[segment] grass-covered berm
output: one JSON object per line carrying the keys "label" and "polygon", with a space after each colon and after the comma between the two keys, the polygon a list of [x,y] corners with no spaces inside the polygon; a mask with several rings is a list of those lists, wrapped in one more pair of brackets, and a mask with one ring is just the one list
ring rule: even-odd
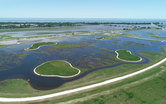
{"label": "grass-covered berm", "polygon": [[34,50],[40,48],[42,46],[53,45],[58,43],[55,42],[39,42],[41,43],[36,43],[31,46],[30,48],[26,49],[27,50]]}

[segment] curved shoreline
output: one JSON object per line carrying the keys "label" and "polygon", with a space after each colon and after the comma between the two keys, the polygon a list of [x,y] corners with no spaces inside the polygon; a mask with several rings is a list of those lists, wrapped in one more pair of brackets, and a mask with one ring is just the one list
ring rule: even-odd
{"label": "curved shoreline", "polygon": [[[59,43],[55,42],[55,44],[46,45],[42,45],[35,49],[28,49],[31,47],[24,49],[26,51],[37,50],[44,46],[57,45]],[[35,43],[30,46],[32,47]]]}
{"label": "curved shoreline", "polygon": [[48,62],[52,62],[50,61],[48,61],[41,64],[36,67],[33,71],[36,75],[46,77],[56,77],[67,78],[71,78],[76,76],[80,74],[81,73],[80,69],[76,68],[71,65],[72,64],[68,62],[63,60],[58,60],[56,61],[61,61],[65,62],[70,65],[70,67],[74,68],[74,69],[78,70],[78,73],[74,75],[70,76],[66,76],[56,75],[46,75],[40,74],[36,72],[36,68],[37,68],[42,65]]}
{"label": "curved shoreline", "polygon": [[160,61],[150,66],[138,71],[134,72],[130,74],[129,74],[119,77],[111,79],[101,82],[94,84],[81,87],[73,89],[67,90],[60,92],[50,94],[46,95],[37,96],[33,97],[17,98],[8,98],[0,97],[0,102],[21,102],[34,101],[47,99],[59,96],[70,94],[76,92],[83,91],[89,89],[94,88],[105,85],[115,82],[125,79],[135,76],[142,73],[155,67],[165,62],[166,62],[166,58],[165,58]]}
{"label": "curved shoreline", "polygon": [[[143,59],[142,58],[138,56],[140,59],[141,60],[135,61],[131,61],[119,58],[119,53],[117,51],[119,50],[116,50],[115,53],[117,54],[116,57],[118,59],[125,62],[141,62]],[[128,50],[127,51],[132,55],[132,52]]]}

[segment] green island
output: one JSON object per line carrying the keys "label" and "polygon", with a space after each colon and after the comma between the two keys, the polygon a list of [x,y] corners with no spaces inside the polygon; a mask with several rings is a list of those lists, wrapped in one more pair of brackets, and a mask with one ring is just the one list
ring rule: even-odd
{"label": "green island", "polygon": [[69,63],[65,61],[57,60],[53,61],[50,61],[40,65],[36,68],[35,67],[34,71],[37,75],[46,76],[53,75],[62,77],[65,76],[63,77],[67,76],[66,77],[74,76],[80,73],[79,69],[75,68]]}
{"label": "green island", "polygon": [[41,46],[51,45],[58,44],[55,42],[39,42],[41,43],[36,43],[31,46],[30,48],[26,49],[27,50],[33,50],[37,49]]}
{"label": "green island", "polygon": [[105,40],[110,39],[114,39],[116,37],[110,36],[108,37],[100,37],[95,39],[100,40]]}
{"label": "green island", "polygon": [[140,61],[143,59],[137,56],[132,54],[130,51],[126,50],[117,50],[116,53],[117,53],[117,57],[119,60],[126,61],[134,61],[132,62],[136,61]]}

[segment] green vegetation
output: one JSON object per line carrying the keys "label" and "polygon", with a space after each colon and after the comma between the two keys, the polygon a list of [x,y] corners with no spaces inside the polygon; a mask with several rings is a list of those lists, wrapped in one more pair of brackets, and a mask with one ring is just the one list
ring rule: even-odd
{"label": "green vegetation", "polygon": [[11,36],[16,34],[10,33],[12,34],[8,34],[0,35],[0,41],[9,40],[13,39],[17,39],[19,38],[13,37]]}
{"label": "green vegetation", "polygon": [[[116,36],[121,36],[132,37],[132,35],[128,34],[121,33],[115,32],[116,33],[108,32],[100,32],[96,33],[92,33],[90,36],[103,35],[109,35],[104,37],[104,38],[109,39],[109,38],[112,39],[116,38]],[[103,37],[99,38],[97,39],[103,39],[101,38]]]}
{"label": "green vegetation", "polygon": [[29,50],[37,49],[41,46],[44,46],[49,45],[58,44],[55,42],[40,42],[42,43],[37,43],[33,44],[30,48],[27,49]]}
{"label": "green vegetation", "polygon": [[156,29],[162,29],[162,27],[153,27]]}
{"label": "green vegetation", "polygon": [[[119,104],[119,103],[126,104],[164,104],[166,103],[165,96],[166,92],[165,91],[166,82],[165,84],[166,76],[165,78],[166,70],[166,65],[164,62],[163,64],[150,70],[136,76],[111,84],[92,89],[92,90],[69,96],[58,98],[54,100],[50,101],[47,101],[43,103],[40,102],[40,104],[53,104],[61,102],[62,103],[68,103],[68,101],[73,104]],[[157,59],[159,61],[157,58],[158,55],[161,59],[161,56],[159,55],[164,55],[166,52],[160,53],[145,52],[144,55],[146,54],[150,59],[151,60]],[[137,68],[135,65],[135,69]]]}
{"label": "green vegetation", "polygon": [[[59,22],[47,23],[31,22],[25,22],[27,23],[23,22],[0,22],[0,29],[13,29],[17,28],[15,29],[19,28],[17,29],[22,28],[34,28],[49,27],[55,27],[70,26],[76,26],[87,25],[91,24],[89,25],[98,25],[102,24],[105,25],[120,24],[127,24],[129,25],[134,24],[132,25],[137,24],[144,24],[142,25],[151,24],[149,23],[122,23],[124,22],[120,23],[113,23],[109,22],[105,23],[107,22],[104,23],[100,22],[96,23],[98,22],[94,22],[88,23],[90,22],[86,23],[88,22],[74,22],[76,23],[68,22]],[[144,27],[139,27],[135,26],[136,29],[142,28]],[[155,23],[156,25],[160,23]],[[145,26],[144,28],[146,28]]]}
{"label": "green vegetation", "polygon": [[[4,93],[2,89],[2,91],[0,91],[0,96],[3,97],[22,97],[33,96],[37,96],[42,95],[49,94],[66,90],[71,89],[77,88],[83,86],[92,84],[104,81],[112,78],[116,78],[116,77],[125,75],[139,70],[154,64],[164,58],[165,58],[166,51],[166,47],[163,47],[164,52],[160,53],[148,52],[139,52],[139,54],[150,59],[150,63],[144,64],[129,64],[121,65],[116,67],[110,68],[106,68],[101,70],[95,71],[97,72],[90,73],[86,76],[77,80],[69,82],[64,84],[60,87],[56,89],[45,91],[41,91],[33,89],[34,90],[30,92],[28,88],[21,84],[17,84],[20,83],[20,80],[16,80],[18,81],[15,86],[19,86],[18,88],[26,90],[25,93],[12,93],[14,92],[9,90],[9,91]],[[126,83],[124,79],[120,84],[116,85],[116,83],[109,85],[98,87],[98,88],[94,90],[95,89],[90,90],[90,92],[89,93],[85,91],[85,92],[78,94],[70,96],[64,96],[56,98],[55,97],[55,101],[49,102],[49,104],[54,104],[60,102],[76,99],[83,97],[90,96],[90,95],[95,93],[98,95],[99,95],[101,91],[108,91],[113,89],[114,92],[114,89],[112,88],[117,88],[117,87],[127,83],[130,84],[131,81],[127,81],[129,80],[127,79],[126,78],[127,82]],[[155,73],[159,71],[158,69],[155,69],[160,67],[157,67],[151,70],[151,71],[155,70],[154,74]],[[134,77],[130,78],[128,79],[134,80]],[[153,74],[151,73],[147,74],[150,76]],[[1,85],[2,88],[6,86],[2,85]],[[145,75],[143,76],[147,77],[147,75]],[[141,74],[142,77],[143,74]],[[38,103],[40,104],[42,102]],[[47,102],[43,103],[45,104]],[[80,69],[82,70],[81,67]],[[140,78],[139,76],[138,78]],[[118,81],[117,83],[119,83]],[[123,82],[125,83],[122,83]]]}
{"label": "green vegetation", "polygon": [[137,56],[132,54],[130,51],[126,50],[120,50],[116,51],[118,54],[117,58],[128,61],[139,61],[140,59],[141,58]]}
{"label": "green vegetation", "polygon": [[[0,33],[5,32],[13,32],[26,31],[52,31],[59,30],[57,31],[61,30],[65,30],[63,29],[67,30],[70,29],[68,30],[72,29],[76,29],[76,27],[72,26],[61,26],[63,27],[59,26],[61,27],[58,26],[56,27],[40,27],[26,28],[18,28],[4,29],[0,29]],[[77,27],[78,30],[80,27]]]}
{"label": "green vegetation", "polygon": [[22,58],[28,55],[27,53],[16,53],[14,54],[20,58]]}
{"label": "green vegetation", "polygon": [[123,28],[123,31],[124,29],[127,33],[127,31],[140,30],[146,30],[144,29],[148,30],[146,29],[152,29],[152,27],[139,27],[135,26],[131,28]]}
{"label": "green vegetation", "polygon": [[98,40],[105,40],[110,39],[114,39],[116,37],[110,36],[109,37],[105,37],[95,38]]}
{"label": "green vegetation", "polygon": [[128,47],[143,47],[149,46],[151,45],[142,43],[130,42],[126,42],[128,43],[124,43],[122,47],[122,49],[126,49]]}
{"label": "green vegetation", "polygon": [[156,35],[156,33],[147,33],[147,34],[152,36]]}
{"label": "green vegetation", "polygon": [[29,84],[27,81],[20,79],[11,79],[13,80],[9,80],[1,81],[0,84],[0,90],[1,96],[4,95],[8,96],[9,95],[13,96],[23,94],[30,94],[34,92],[36,92],[37,94],[38,90],[33,89]]}
{"label": "green vegetation", "polygon": [[[111,85],[104,86],[89,92],[78,94],[77,95],[68,97],[64,99],[59,100],[59,102],[63,102],[63,100],[68,99],[65,101],[70,101],[70,100],[76,103],[77,104],[120,104],[118,103],[127,104],[165,104],[166,102],[165,98],[166,92],[165,93],[166,87],[165,89],[166,83],[165,84],[166,76],[165,78],[166,70],[166,64],[163,65],[150,71],[149,71],[141,75],[136,76],[129,79],[123,80],[123,82],[120,82],[113,85],[109,84]],[[49,102],[49,104],[57,103],[58,102],[57,100],[55,101]],[[75,100],[77,101],[75,102],[74,100]]]}
{"label": "green vegetation", "polygon": [[35,70],[38,74],[45,75],[52,75],[67,76],[71,76],[76,74],[80,71],[78,70],[77,69],[72,67],[71,65],[70,67],[70,64],[64,61],[50,61],[48,62],[47,62],[36,68]]}
{"label": "green vegetation", "polygon": [[39,35],[50,34],[59,34],[56,32],[42,32],[38,33],[35,34]]}
{"label": "green vegetation", "polygon": [[166,37],[162,37],[156,36],[152,36],[150,37],[161,39],[166,39]]}
{"label": "green vegetation", "polygon": [[23,28],[30,28],[39,27],[37,28],[44,27],[49,27],[64,26],[76,26],[77,25],[78,27],[78,24],[76,23],[62,22],[64,23],[55,22],[57,23],[42,23],[32,22],[26,23],[22,22],[18,23],[19,22],[15,23],[17,22],[1,22],[0,25],[0,29],[8,29]]}
{"label": "green vegetation", "polygon": [[57,48],[67,48],[80,47],[86,45],[86,43],[81,43],[83,44],[58,44],[53,47]]}
{"label": "green vegetation", "polygon": [[2,48],[8,45],[0,45],[0,48]]}

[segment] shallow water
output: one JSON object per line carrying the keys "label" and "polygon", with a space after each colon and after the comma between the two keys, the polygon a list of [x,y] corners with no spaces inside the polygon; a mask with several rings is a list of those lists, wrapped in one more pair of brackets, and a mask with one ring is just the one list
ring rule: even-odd
{"label": "shallow water", "polygon": [[[22,59],[16,58],[16,60],[21,60],[21,63],[15,65],[7,70],[4,70],[0,71],[0,78],[1,82],[3,80],[15,78],[19,78],[27,80],[31,85],[32,87],[37,89],[44,90],[56,88],[62,85],[63,83],[79,79],[80,78],[84,77],[88,74],[95,71],[104,69],[105,68],[109,68],[124,64],[130,64],[132,63],[122,62],[118,61],[115,57],[116,55],[114,51],[118,50],[119,49],[127,49],[145,59],[141,62],[135,64],[144,64],[149,62],[149,60],[145,57],[141,56],[136,52],[140,51],[159,52],[164,52],[159,48],[166,45],[166,43],[160,42],[154,42],[146,40],[143,40],[125,37],[121,37],[117,36],[115,39],[101,40],[96,40],[96,37],[99,37],[104,35],[100,35],[96,36],[78,36],[61,38],[42,40],[45,41],[57,42],[60,44],[79,44],[86,43],[84,46],[78,47],[69,48],[57,49],[52,46],[44,46],[37,50],[36,50],[29,52],[25,52],[24,49],[29,47],[36,42],[32,42],[26,43],[21,44],[13,45],[2,48],[0,48],[0,52],[3,52],[8,53],[3,55],[4,60],[6,60],[9,58],[6,56],[10,56],[17,53],[26,53],[27,55],[26,57]],[[85,72],[73,78],[65,79],[56,77],[52,78],[38,76],[33,73],[34,68],[42,63],[51,60],[65,60],[69,62],[75,67],[77,67],[81,69],[88,69]],[[10,61],[7,63],[12,63],[12,59],[11,62]]]}
{"label": "shallow water", "polygon": [[[153,29],[149,29],[147,30],[138,30],[126,32],[123,33],[125,33],[133,35],[135,37],[145,39],[157,40],[162,41],[166,41],[166,39],[155,38],[151,36],[165,37],[166,37],[166,31],[164,30]],[[149,33],[154,33],[154,35],[149,35]]]}
{"label": "shallow water", "polygon": [[[71,27],[67,29],[64,28],[66,27],[62,27],[58,29],[46,30],[40,30],[30,31],[26,31],[10,32],[6,32],[0,33],[0,35],[3,35],[10,34],[10,36],[15,37],[28,37],[39,36],[43,36],[50,35],[48,36],[53,35],[61,35],[66,32],[87,32],[86,31],[90,32],[109,31],[115,29],[111,26],[101,25],[87,25],[83,26],[76,26],[71,28]],[[84,33],[81,34],[84,35],[91,35],[87,33],[82,34]],[[46,33],[46,34],[37,34],[39,33]],[[117,27],[117,29],[122,29],[119,27]],[[54,33],[52,34],[51,35],[50,33]],[[49,34],[48,35],[47,32],[49,33]]]}

